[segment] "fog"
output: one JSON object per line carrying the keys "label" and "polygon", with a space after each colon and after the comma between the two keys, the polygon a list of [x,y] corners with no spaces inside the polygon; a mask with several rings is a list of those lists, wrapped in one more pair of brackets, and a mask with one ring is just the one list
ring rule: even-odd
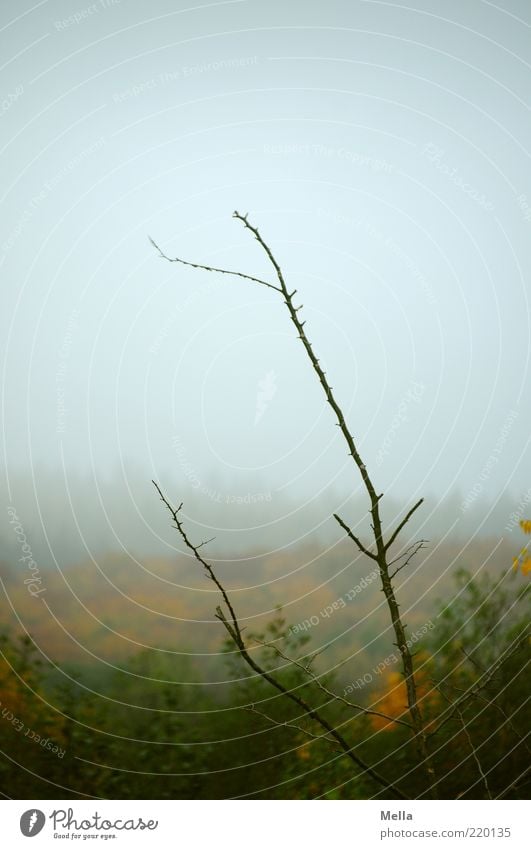
{"label": "fog", "polygon": [[[43,568],[76,566],[111,552],[136,558],[159,555],[173,559],[188,552],[173,525],[171,517],[148,478],[137,468],[102,480],[71,474],[63,478],[38,470],[34,476],[12,478],[11,495],[4,489],[2,497],[9,510],[4,510],[0,542],[4,566],[12,564],[13,577],[21,576],[25,566],[20,545],[27,540],[34,560]],[[176,507],[183,500],[181,515],[193,542],[212,539],[208,546],[208,554],[221,560],[251,562],[265,552],[271,555],[300,548],[317,552],[336,548],[346,536],[332,516],[337,512],[368,545],[371,535],[367,498],[360,492],[349,498],[337,489],[328,488],[303,500],[296,499],[281,491],[258,488],[250,493],[238,492],[213,475],[208,491],[196,490],[184,478],[166,476],[163,484],[165,494]],[[518,522],[531,512],[531,486],[517,498],[506,492],[494,501],[473,494],[465,499],[456,490],[441,500],[430,493],[401,536],[403,546],[414,537],[426,539],[432,552],[442,543],[507,538],[516,554],[523,544]],[[412,500],[385,498],[382,516],[385,528],[393,529],[413,504]]]}
{"label": "fog", "polygon": [[[505,10],[488,3],[425,3],[417,10],[391,2],[265,3],[243,0],[205,4],[100,0],[96,4],[46,3],[3,8],[2,150],[2,231],[0,235],[4,505],[14,508],[43,565],[76,563],[107,550],[170,554],[180,546],[150,479],[159,481],[173,502],[185,501],[184,514],[198,539],[215,535],[214,549],[220,556],[339,539],[331,513],[340,510],[363,532],[367,509],[356,470],[279,295],[252,282],[166,263],[148,242],[151,236],[168,255],[272,279],[266,256],[231,213],[237,208],[259,227],[301,300],[307,333],[324,365],[377,489],[388,496],[384,513],[390,524],[421,496],[428,498],[415,528],[432,537],[508,534],[529,503],[529,231],[531,220],[529,83],[527,3],[511,2]],[[0,530],[6,562],[18,551],[5,507]]]}

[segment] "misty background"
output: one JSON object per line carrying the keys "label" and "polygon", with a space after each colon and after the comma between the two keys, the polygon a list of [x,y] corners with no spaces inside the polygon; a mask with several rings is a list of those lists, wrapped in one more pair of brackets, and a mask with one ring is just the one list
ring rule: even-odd
{"label": "misty background", "polygon": [[[531,224],[529,10],[525,2],[424,3],[406,7],[394,2],[262,3],[255,0],[183,4],[101,0],[91,5],[79,0],[2,7],[1,168],[2,495],[5,506],[15,509],[40,567],[59,570],[114,551],[132,558],[180,553],[182,546],[150,481],[155,478],[182,509],[194,540],[214,536],[212,555],[231,559],[312,545],[335,547],[342,539],[331,513],[338,510],[362,535],[368,531],[367,503],[357,473],[279,297],[262,286],[164,262],[147,240],[151,236],[168,255],[270,278],[272,272],[260,248],[230,213],[247,211],[280,262],[289,286],[298,290],[309,337],[323,363],[377,488],[386,494],[383,518],[391,525],[421,496],[427,497],[414,529],[433,540],[508,536],[531,500],[529,473],[530,233]],[[18,543],[5,508],[0,525],[3,559],[16,574]]]}

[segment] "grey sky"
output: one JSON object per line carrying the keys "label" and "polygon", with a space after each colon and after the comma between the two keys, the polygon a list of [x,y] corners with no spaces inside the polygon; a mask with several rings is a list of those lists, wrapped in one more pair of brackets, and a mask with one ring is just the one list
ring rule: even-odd
{"label": "grey sky", "polygon": [[207,4],[133,1],[86,3],[82,1],[3,4],[1,112],[2,222],[0,242],[4,460],[11,476],[44,467],[65,481],[81,472],[102,483],[132,464],[149,478],[175,479],[185,494],[207,488],[236,496],[268,492],[297,501],[327,491],[347,494],[360,484],[281,302],[268,289],[164,263],[148,243],[148,233],[169,254],[262,276],[271,273],[258,246],[231,216],[234,208],[250,213],[301,296],[308,330],[379,489],[414,498],[420,494],[495,497],[505,489],[518,501],[529,481],[530,380],[529,239],[531,231],[530,9],[525,2],[424,2],[409,6],[391,2],[261,2],[250,0]]}

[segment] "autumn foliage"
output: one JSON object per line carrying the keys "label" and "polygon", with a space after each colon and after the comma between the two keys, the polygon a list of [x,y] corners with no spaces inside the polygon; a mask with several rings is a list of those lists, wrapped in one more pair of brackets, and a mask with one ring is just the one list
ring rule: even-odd
{"label": "autumn foliage", "polygon": [[[527,575],[531,573],[531,557],[529,554],[529,546],[528,544],[520,550],[518,557],[513,557],[513,567],[514,571],[520,570],[523,575]],[[519,524],[524,534],[531,535],[531,520],[520,520]]]}
{"label": "autumn foliage", "polygon": [[[391,670],[384,674],[379,688],[372,694],[373,698],[371,707],[375,710],[397,719],[407,719],[407,699],[406,688],[403,673],[398,670]],[[416,657],[416,676],[419,699],[424,715],[428,717],[436,714],[440,698],[430,679],[430,656],[425,652],[419,652]],[[395,729],[395,724],[384,718],[372,715],[370,719],[372,727],[378,731],[390,731]],[[429,732],[429,721],[427,720],[426,727]]]}

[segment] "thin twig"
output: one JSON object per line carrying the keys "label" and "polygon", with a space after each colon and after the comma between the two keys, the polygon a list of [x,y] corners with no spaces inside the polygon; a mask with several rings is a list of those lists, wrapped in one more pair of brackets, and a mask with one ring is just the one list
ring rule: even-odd
{"label": "thin twig", "polygon": [[[485,789],[486,794],[489,799],[492,799],[492,797],[488,782],[487,777],[483,769],[475,747],[461,712],[458,707],[457,714],[470,747],[472,754]],[[468,790],[465,790],[457,796],[458,799],[462,797]]]}
{"label": "thin twig", "polygon": [[[407,567],[411,560],[415,557],[418,552],[427,547],[423,544],[428,540],[419,540],[408,547],[403,554],[400,555],[388,564],[390,566],[397,562],[404,557],[407,559],[398,567],[395,570],[390,576],[391,581],[401,570]],[[414,549],[411,552],[410,549]]]}
{"label": "thin twig", "polygon": [[346,423],[344,415],[334,395],[318,359],[304,330],[304,323],[299,320],[296,308],[293,303],[293,297],[297,290],[289,292],[281,269],[271,250],[260,234],[258,228],[250,224],[247,216],[235,211],[232,216],[241,221],[246,229],[252,233],[266,254],[274,269],[278,279],[282,293],[292,321],[303,344],[321,385],[325,393],[327,401],[334,411],[339,426],[348,446],[350,454],[358,467],[366,488],[369,493],[372,506],[377,505],[381,496],[377,495],[371,480]]}
{"label": "thin twig", "polygon": [[404,726],[409,729],[413,727],[406,721],[391,716],[365,707],[349,700],[335,693],[327,688],[312,671],[309,666],[287,655],[277,646],[273,643],[259,640],[255,636],[254,640],[261,645],[272,649],[281,657],[301,669],[319,689],[327,695],[333,700],[340,702],[365,714],[379,717]]}
{"label": "thin twig", "polygon": [[429,540],[422,539],[414,542],[407,546],[401,554],[396,556],[393,560],[388,561],[388,567],[393,565],[403,558],[407,556],[411,549],[415,547],[415,546],[419,546],[419,551],[420,547],[425,548],[424,544],[429,542]]}
{"label": "thin twig", "polygon": [[424,500],[422,497],[410,510],[404,518],[400,523],[385,545],[385,550],[389,549],[400,532],[409,520],[415,511],[420,507]]}
{"label": "thin twig", "polygon": [[[498,694],[494,694],[492,699],[485,698],[480,691],[476,694],[478,699],[495,708],[502,716],[517,738],[525,747],[529,754],[531,754],[531,749],[527,744],[526,740],[513,725],[511,717],[506,712],[504,708],[497,702]],[[461,646],[461,650],[473,666],[484,674],[487,670],[467,652],[465,648]],[[530,697],[528,697],[515,711],[515,713],[524,708]],[[522,673],[530,663],[528,661],[522,669]],[[489,682],[486,683],[485,690],[488,685]]]}
{"label": "thin twig", "polygon": [[317,735],[291,721],[283,720],[277,720],[262,711],[257,709],[254,705],[249,705],[242,708],[248,712],[253,713],[265,719],[276,727],[287,727],[296,730],[314,740],[325,740],[326,742],[335,746],[335,741],[329,738],[326,734],[322,735]]}
{"label": "thin twig", "polygon": [[336,513],[332,514],[340,526],[344,529],[347,534],[354,542],[362,553],[374,560],[377,561],[378,559],[376,555],[369,551],[353,533],[352,531],[346,524]]}
{"label": "thin twig", "polygon": [[531,756],[531,750],[526,741],[526,737],[523,737],[513,724],[511,717],[515,714],[524,709],[531,697],[529,697],[520,705],[515,709],[514,713],[509,716],[503,708],[496,701],[497,696],[495,695],[492,699],[488,699],[481,695],[481,693],[477,693],[477,698],[481,701],[493,707],[501,714],[509,728],[512,730],[515,736],[524,746]]}
{"label": "thin twig", "polygon": [[[468,730],[467,724],[459,707],[460,706],[456,706],[456,712],[460,722],[463,731],[466,737],[474,760],[484,786],[487,797],[492,800],[492,796],[490,790],[486,774],[483,769],[474,744]],[[451,706],[451,701],[445,693],[439,684],[436,688],[446,702],[447,701]],[[457,796],[458,799],[463,797],[469,790],[468,787]]]}
{"label": "thin twig", "polygon": [[174,509],[167,500],[156,482],[152,481],[159,494],[161,499],[171,514],[177,528],[186,546],[191,550],[198,561],[206,570],[210,578],[216,585],[220,591],[231,616],[234,633],[235,637],[241,640],[241,631],[235,613],[228,596],[224,588],[217,578],[210,564],[202,558],[198,550],[203,543],[195,547],[187,536],[182,523],[179,519],[178,515],[183,506],[182,501],[177,509]]}
{"label": "thin twig", "polygon": [[[443,718],[439,718],[439,723],[427,736],[430,738],[438,733],[455,715],[457,710],[463,706],[480,691],[485,689],[503,663],[522,646],[526,644],[527,638],[516,640],[514,645],[508,646],[492,666],[486,670],[479,678],[464,691],[462,696],[455,700],[448,708],[448,715]],[[431,681],[432,685],[436,688],[439,686],[436,681]],[[440,717],[444,717],[444,710]]]}
{"label": "thin twig", "polygon": [[190,262],[177,257],[172,258],[167,256],[152,238],[148,237],[151,243],[159,253],[160,257],[170,262],[175,262],[197,269],[229,275],[238,277],[258,283],[281,293],[283,292],[280,288],[270,283],[259,278],[242,273]]}

